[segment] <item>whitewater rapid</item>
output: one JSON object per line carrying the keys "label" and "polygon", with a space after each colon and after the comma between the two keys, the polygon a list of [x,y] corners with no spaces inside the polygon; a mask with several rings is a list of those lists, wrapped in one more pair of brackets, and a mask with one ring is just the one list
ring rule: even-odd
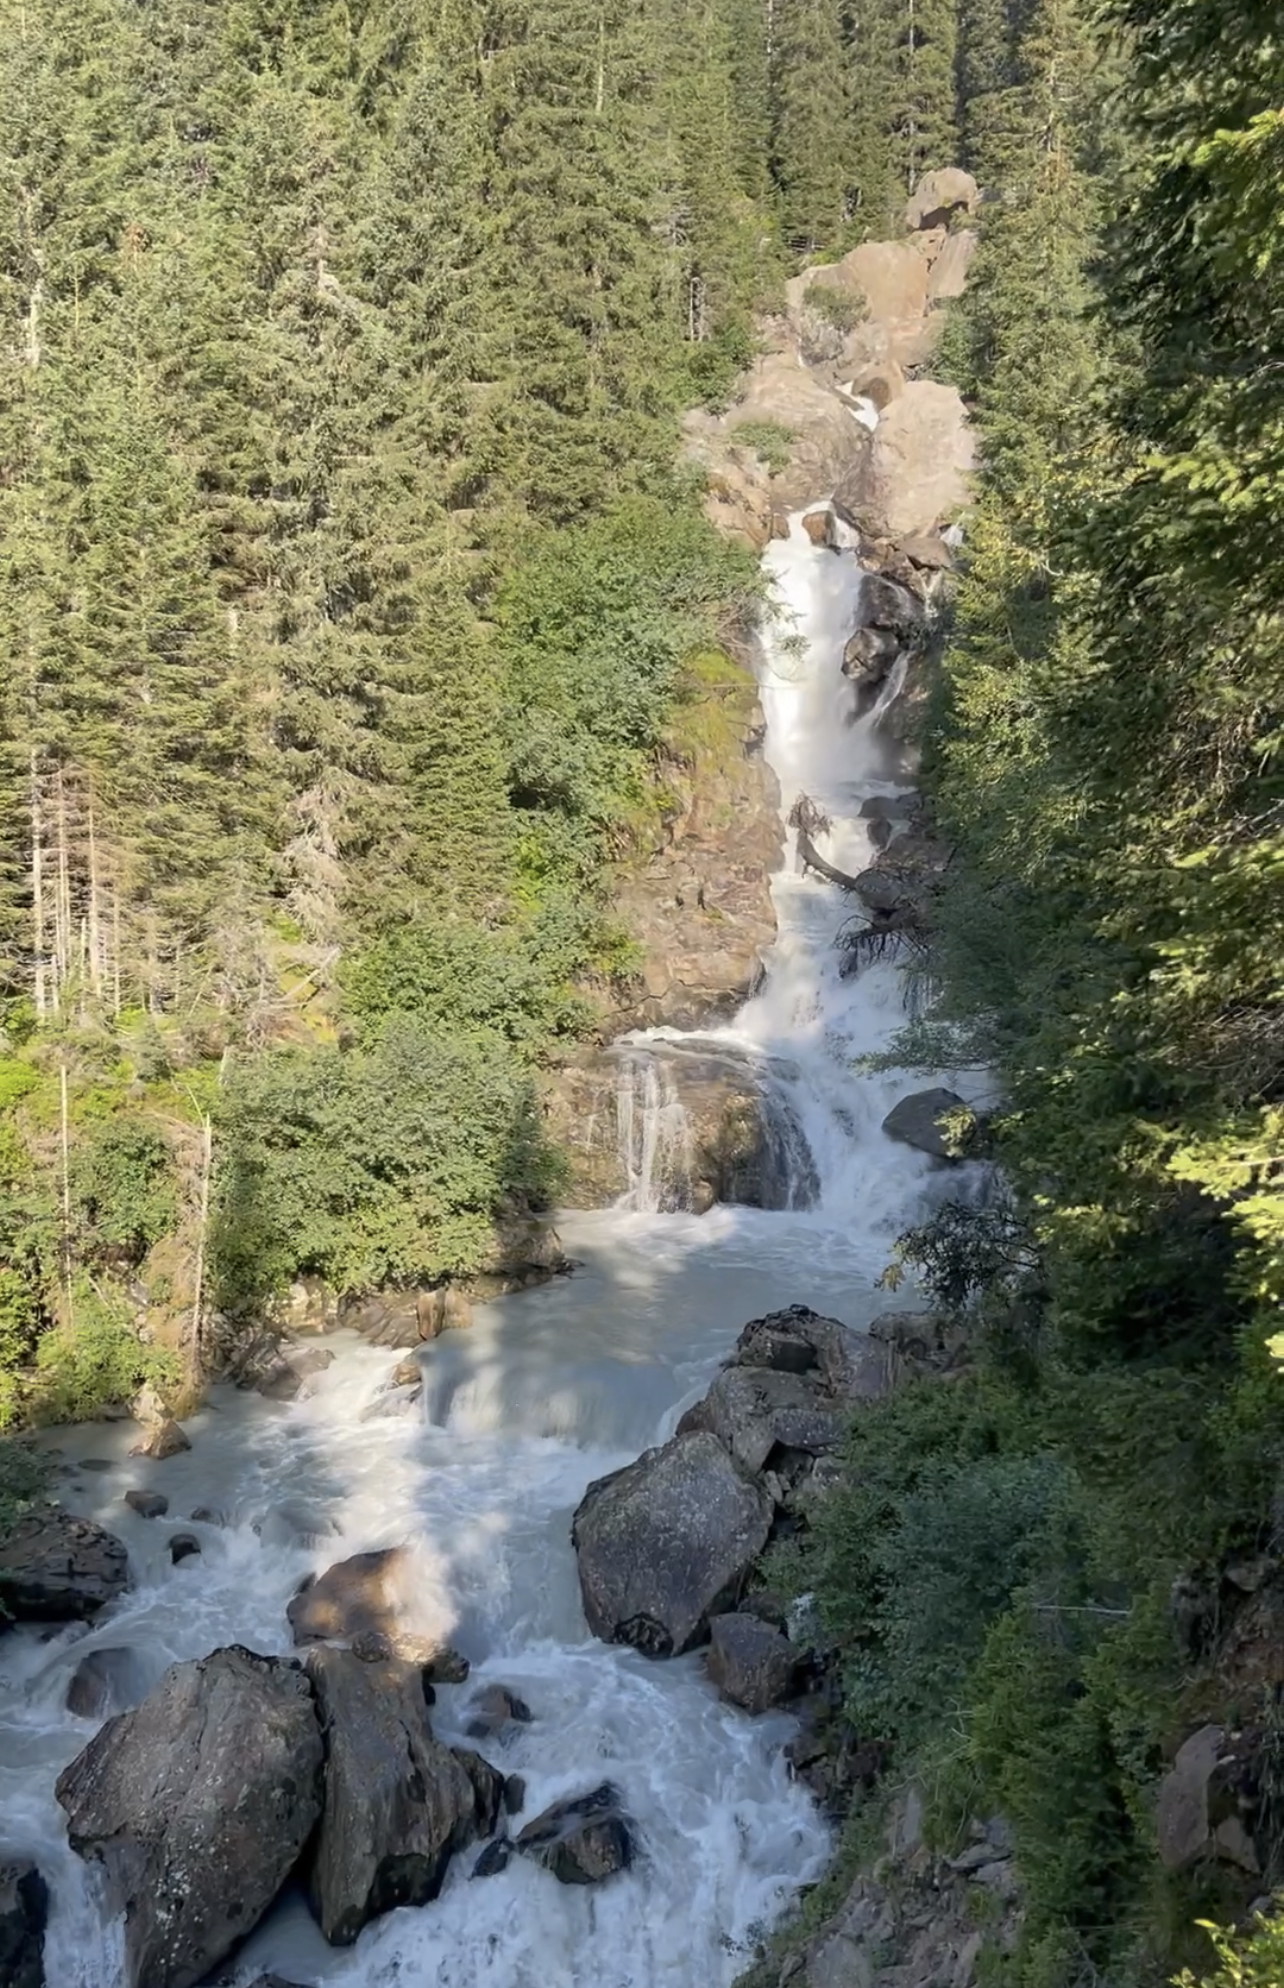
{"label": "whitewater rapid", "polygon": [[[243,1985],[266,1968],[303,1983],[391,1988],[729,1988],[791,1896],[824,1869],[829,1832],[781,1756],[789,1718],[750,1719],[718,1702],[697,1656],[660,1665],[587,1637],[569,1542],[570,1517],[587,1484],[669,1433],[749,1317],[798,1301],[862,1327],[885,1302],[875,1287],[894,1238],[929,1192],[928,1162],[880,1133],[881,1118],[913,1081],[854,1069],[859,1056],[884,1047],[904,1018],[899,974],[888,964],[843,982],[831,942],[846,909],[833,887],[798,875],[791,833],[784,867],[773,883],[779,933],[761,989],[719,1039],[770,1063],[806,1136],[819,1188],[809,1207],[781,1213],[718,1207],[702,1218],[624,1209],[567,1217],[559,1224],[576,1276],[479,1310],[474,1326],[430,1348],[423,1401],[408,1413],[381,1393],[395,1357],[338,1334],[335,1363],[290,1407],[219,1387],[189,1424],[193,1450],[158,1466],[127,1458],[130,1425],[100,1424],[59,1432],[62,1500],[127,1540],[135,1588],[90,1631],[12,1631],[0,1645],[0,1853],[36,1858],[52,1889],[46,1968],[50,1988],[122,1988],[121,1948],[86,1867],[68,1851],[52,1782],[95,1729],[61,1709],[73,1668],[91,1648],[130,1647],[145,1681],[227,1642],[287,1654],[286,1603],[304,1576],[360,1549],[409,1542],[416,1560],[418,1615],[472,1659],[469,1685],[440,1689],[433,1722],[441,1738],[462,1740],[467,1697],[490,1679],[513,1686],[535,1716],[489,1752],[503,1770],[527,1778],[527,1814],[610,1776],[639,1826],[641,1854],[631,1871],[599,1889],[570,1889],[519,1858],[498,1878],[471,1883],[469,1854],[456,1858],[440,1900],[376,1920],[351,1950],[327,1950],[298,1895],[287,1897],[215,1979]],[[804,791],[833,817],[825,855],[846,871],[870,860],[861,800],[897,789],[872,716],[853,726],[839,659],[854,620],[857,562],[813,545],[797,524],[765,557],[781,603],[765,644],[766,753],[780,781],[784,814]],[[143,1522],[121,1503],[132,1484],[166,1492],[170,1516]],[[172,1567],[166,1541],[177,1527],[199,1534],[201,1555]]]}

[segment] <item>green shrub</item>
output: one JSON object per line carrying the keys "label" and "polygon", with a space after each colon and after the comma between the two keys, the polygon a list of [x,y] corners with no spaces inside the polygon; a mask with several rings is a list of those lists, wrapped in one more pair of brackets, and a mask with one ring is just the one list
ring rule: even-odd
{"label": "green shrub", "polygon": [[42,1334],[37,1346],[31,1403],[40,1421],[72,1421],[88,1419],[107,1404],[128,1400],[148,1381],[164,1389],[179,1379],[179,1361],[174,1353],[142,1343],[135,1331],[125,1299],[91,1286],[86,1278],[77,1278],[73,1285],[70,1318]]}
{"label": "green shrub", "polygon": [[1217,1964],[1214,1972],[1197,1980],[1191,1972],[1185,1971],[1177,1978],[1174,1988],[1279,1988],[1284,1981],[1284,1917],[1268,1918],[1258,1913],[1248,1933],[1232,1934],[1221,1928],[1201,1921],[1213,1944]]}
{"label": "green shrub", "polygon": [[756,419],[737,422],[732,431],[736,442],[753,449],[767,465],[771,474],[776,475],[788,468],[791,459],[794,431],[772,420]]}
{"label": "green shrub", "polygon": [[418,1283],[474,1269],[487,1253],[494,1215],[516,1198],[547,1196],[556,1184],[556,1166],[541,1139],[531,1081],[510,1043],[496,1033],[446,1034],[416,1017],[394,1014],[358,1048],[265,1053],[236,1066],[222,1102],[218,1146],[221,1157],[210,1263],[220,1304],[241,1306],[311,1271],[341,1290]]}
{"label": "green shrub", "polygon": [[152,1244],[173,1226],[178,1206],[170,1146],[157,1126],[141,1119],[117,1117],[90,1128],[75,1150],[71,1168],[72,1204],[82,1232],[84,1251],[92,1259],[111,1255],[137,1265]]}
{"label": "green shrub", "polygon": [[866,318],[867,308],[862,298],[851,290],[826,283],[817,282],[810,285],[805,294],[806,307],[827,324],[844,333],[849,332]]}

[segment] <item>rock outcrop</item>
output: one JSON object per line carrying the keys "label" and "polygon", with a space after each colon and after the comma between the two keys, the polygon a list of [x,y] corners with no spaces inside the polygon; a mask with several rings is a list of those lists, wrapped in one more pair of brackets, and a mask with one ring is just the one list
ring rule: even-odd
{"label": "rock outcrop", "polygon": [[632,1826],[625,1812],[620,1792],[610,1783],[604,1783],[591,1793],[556,1803],[520,1831],[514,1847],[546,1868],[562,1883],[577,1885],[595,1884],[629,1867],[634,1851]]}
{"label": "rock outcrop", "polygon": [[701,1430],[712,1433],[744,1470],[753,1475],[763,1471],[777,1447],[814,1455],[835,1447],[841,1439],[844,1423],[844,1407],[814,1374],[735,1366],[724,1370],[715,1380],[704,1399],[685,1414],[678,1427],[681,1435]]}
{"label": "rock outcrop", "polygon": [[67,1710],[77,1717],[91,1719],[128,1710],[143,1701],[155,1673],[133,1647],[108,1647],[95,1648],[80,1659],[70,1680],[64,1702]]}
{"label": "rock outcrop", "polygon": [[0,1982],[7,1988],[45,1988],[44,1939],[48,1908],[48,1888],[36,1866],[28,1861],[0,1862]]}
{"label": "rock outcrop", "polygon": [[660,1657],[680,1654],[708,1639],[712,1617],[735,1612],[773,1527],[777,1509],[794,1518],[804,1504],[816,1461],[837,1447],[853,1404],[883,1394],[891,1381],[887,1349],[801,1305],[750,1322],[706,1395],[686,1412],[672,1441],[645,1453],[637,1462],[589,1487],[572,1527],[585,1611],[592,1633]]}
{"label": "rock outcrop", "polygon": [[105,1867],[111,1906],[125,1916],[126,1988],[193,1988],[260,1920],[299,1858],[321,1811],[323,1745],[309,1682],[294,1665],[232,1647],[172,1668],[138,1708],[109,1721],[57,1780],[56,1796],[67,1813],[71,1848]]}
{"label": "rock outcrop", "polygon": [[679,1655],[707,1638],[710,1617],[733,1605],[770,1533],[773,1505],[769,1493],[735,1462],[727,1448],[710,1432],[685,1434],[647,1452],[632,1465],[590,1485],[574,1517],[572,1532],[586,1617],[593,1633],[608,1641],[627,1643],[652,1656]]}
{"label": "rock outcrop", "polygon": [[903,392],[885,410],[872,434],[867,432],[848,469],[835,486],[833,501],[839,516],[868,538],[893,540],[931,533],[941,520],[950,518],[968,502],[976,448],[963,400],[955,387],[928,379],[909,380]]}
{"label": "rock outcrop", "polygon": [[568,1206],[600,1206],[637,1189],[644,1156],[651,1169],[649,1192],[660,1209],[701,1212],[718,1203],[774,1208],[806,1205],[815,1193],[815,1178],[805,1140],[770,1072],[744,1055],[705,1044],[656,1044],[644,1050],[583,1051],[550,1079],[545,1094],[550,1131],[571,1157],[573,1171]]}
{"label": "rock outcrop", "polygon": [[453,1853],[493,1826],[498,1797],[479,1820],[475,1785],[460,1757],[434,1738],[429,1724],[421,1671],[395,1658],[380,1664],[364,1663],[350,1652],[322,1646],[309,1655],[307,1667],[316,1695],[326,1747],[324,1806],[312,1862],[309,1894],[327,1942],[351,1945],[371,1918],[396,1907],[422,1905],[438,1895]]}
{"label": "rock outcrop", "polygon": [[120,1540],[90,1520],[74,1517],[54,1506],[32,1508],[0,1540],[0,1609],[13,1620],[43,1622],[90,1620],[125,1591],[129,1584],[127,1549]]}

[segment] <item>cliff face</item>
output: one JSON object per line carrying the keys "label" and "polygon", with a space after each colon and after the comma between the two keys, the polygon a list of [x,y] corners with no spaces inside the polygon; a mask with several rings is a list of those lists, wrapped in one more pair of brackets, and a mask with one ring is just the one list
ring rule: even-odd
{"label": "cliff face", "polygon": [[628,1029],[664,1024],[689,1030],[730,1018],[753,987],[762,953],[776,933],[768,879],[781,861],[784,846],[777,781],[762,756],[763,722],[756,682],[748,667],[718,656],[703,663],[700,698],[681,707],[671,727],[658,773],[655,816],[619,869],[614,893],[619,917],[641,951],[640,971],[620,1004],[604,1008],[604,1029],[612,1037]]}

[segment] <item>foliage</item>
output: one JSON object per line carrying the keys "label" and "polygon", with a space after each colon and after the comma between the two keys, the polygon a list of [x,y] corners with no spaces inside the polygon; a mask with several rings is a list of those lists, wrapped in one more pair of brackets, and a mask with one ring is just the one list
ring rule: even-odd
{"label": "foliage", "polygon": [[7,1434],[2,1405],[0,1408],[0,1537],[20,1515],[44,1490],[53,1472],[50,1459],[27,1442]]}
{"label": "foliage", "polygon": [[89,1419],[105,1405],[130,1400],[146,1382],[163,1388],[178,1381],[180,1363],[171,1351],[142,1342],[132,1324],[126,1302],[120,1297],[103,1291],[81,1276],[71,1287],[66,1318],[41,1336],[37,1348],[35,1371],[31,1384],[35,1412],[42,1421],[71,1421]]}
{"label": "foliage", "polygon": [[1217,1965],[1214,1973],[1197,1978],[1186,1970],[1176,1981],[1173,1988],[1275,1988],[1284,1977],[1284,1921],[1279,1917],[1258,1913],[1246,1935],[1235,1936],[1216,1926],[1204,1924],[1215,1950]]}
{"label": "foliage", "polygon": [[794,437],[792,431],[773,421],[757,419],[736,422],[733,432],[737,442],[755,451],[767,465],[770,472],[775,476],[789,465]]}
{"label": "foliage", "polygon": [[160,1129],[146,1120],[117,1117],[91,1129],[78,1147],[71,1173],[72,1204],[84,1232],[82,1248],[89,1259],[112,1255],[134,1264],[140,1263],[148,1248],[171,1228],[177,1213],[177,1200],[170,1170],[170,1149]]}
{"label": "foliage", "polygon": [[220,1304],[238,1309],[303,1273],[317,1273],[340,1291],[429,1282],[476,1268],[488,1252],[492,1218],[517,1198],[545,1199],[557,1176],[540,1138],[530,1078],[504,1038],[477,1028],[466,1036],[440,1034],[420,1016],[391,1014],[359,1049],[276,1052],[239,1065],[222,1102],[219,1137],[224,1159],[210,1261]]}

